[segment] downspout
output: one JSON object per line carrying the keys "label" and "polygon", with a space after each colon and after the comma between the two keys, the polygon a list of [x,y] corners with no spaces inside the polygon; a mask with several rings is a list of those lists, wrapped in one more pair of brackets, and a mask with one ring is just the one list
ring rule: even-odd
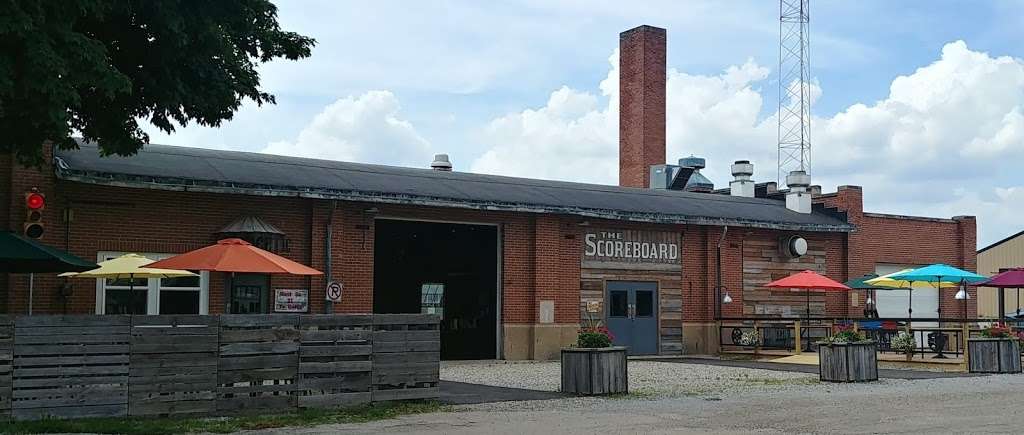
{"label": "downspout", "polygon": [[722,247],[723,244],[728,231],[728,226],[723,226],[723,231],[716,246],[716,283],[715,287],[716,291],[716,305],[715,303],[716,311],[715,320],[721,320],[722,314]]}
{"label": "downspout", "polygon": [[[332,282],[332,250],[333,228],[333,222],[335,211],[337,207],[337,201],[332,200],[330,203],[329,213],[325,225],[325,237],[324,244],[325,250],[324,254],[325,264],[325,289],[327,283]],[[324,314],[330,314],[334,312],[333,301],[326,300],[324,305],[325,309]]]}

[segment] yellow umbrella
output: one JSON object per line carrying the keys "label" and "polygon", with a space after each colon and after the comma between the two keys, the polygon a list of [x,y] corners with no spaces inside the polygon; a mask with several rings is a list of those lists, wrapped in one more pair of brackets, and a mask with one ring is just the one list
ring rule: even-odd
{"label": "yellow umbrella", "polygon": [[138,254],[129,253],[113,259],[97,263],[99,268],[78,273],[72,272],[57,275],[64,277],[105,279],[129,279],[129,293],[134,300],[134,278],[168,278],[197,276],[195,273],[183,270],[161,269],[144,267],[155,261]]}
{"label": "yellow umbrella", "polygon": [[908,309],[907,328],[909,332],[912,315],[912,300],[913,286],[919,284],[925,284],[931,287],[957,287],[958,283],[943,281],[938,283],[930,281],[914,281],[896,278],[892,278],[892,276],[909,272],[916,269],[906,269],[884,275],[864,281],[867,284],[890,290],[899,290],[903,289],[908,290]]}
{"label": "yellow umbrella", "polygon": [[[937,284],[933,281],[911,281],[903,279],[895,279],[890,277],[893,276],[915,270],[916,269],[905,269],[899,271],[884,275],[864,281],[867,284],[878,287],[886,287],[900,289],[906,289],[910,290],[916,284],[923,283],[935,288]],[[957,287],[960,283],[945,281],[943,281],[938,284],[942,287]]]}

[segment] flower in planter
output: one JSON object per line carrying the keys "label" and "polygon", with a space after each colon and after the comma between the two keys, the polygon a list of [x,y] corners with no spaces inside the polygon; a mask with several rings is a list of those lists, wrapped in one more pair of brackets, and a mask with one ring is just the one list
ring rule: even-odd
{"label": "flower in planter", "polygon": [[917,346],[916,339],[910,334],[902,330],[897,336],[892,338],[890,342],[890,347],[894,350],[908,355],[913,353]]}
{"label": "flower in planter", "polygon": [[867,341],[867,339],[865,335],[854,329],[852,325],[838,325],[836,328],[836,332],[830,336],[823,339],[821,343],[830,344],[834,344],[857,343]]}
{"label": "flower in planter", "polygon": [[614,335],[610,332],[606,326],[603,326],[601,321],[589,315],[584,318],[584,326],[578,331],[577,342],[577,346],[581,348],[599,348],[610,347],[614,339]]}
{"label": "flower in planter", "polygon": [[739,340],[739,344],[743,346],[757,346],[760,342],[760,338],[759,334],[757,330],[749,330],[742,333]]}
{"label": "flower in planter", "polygon": [[982,330],[981,333],[981,337],[988,338],[1014,338],[1015,336],[1010,328],[1002,325],[996,324]]}
{"label": "flower in planter", "polygon": [[599,348],[610,347],[612,343],[612,339],[611,335],[606,328],[601,327],[596,329],[584,328],[579,331],[577,339],[577,346],[581,348]]}

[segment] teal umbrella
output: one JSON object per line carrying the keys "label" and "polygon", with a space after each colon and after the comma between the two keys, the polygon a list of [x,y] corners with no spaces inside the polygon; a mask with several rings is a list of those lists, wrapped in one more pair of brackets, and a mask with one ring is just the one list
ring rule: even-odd
{"label": "teal umbrella", "polygon": [[899,290],[899,288],[882,285],[873,285],[865,281],[877,278],[880,276],[876,274],[867,274],[858,278],[852,279],[843,284],[854,290],[866,290],[868,298],[865,302],[866,306],[866,309],[872,309],[872,315],[865,311],[865,317],[877,317],[877,310],[872,308],[877,301],[875,290]]}
{"label": "teal umbrella", "polygon": [[931,265],[891,275],[890,278],[897,280],[934,282],[937,288],[941,289],[941,283],[945,281],[961,282],[968,284],[976,284],[984,281],[988,279],[987,277],[944,264],[933,264]]}
{"label": "teal umbrella", "polygon": [[77,257],[69,253],[46,245],[37,241],[12,232],[0,232],[0,272],[20,273],[77,272],[89,270],[98,267],[95,263]]}
{"label": "teal umbrella", "polygon": [[29,297],[28,314],[32,314],[34,278],[34,273],[75,272],[85,271],[98,267],[95,263],[77,257],[69,253],[46,245],[37,241],[9,231],[0,232],[0,272],[15,273],[29,273]]}
{"label": "teal umbrella", "polygon": [[972,285],[987,280],[987,277],[944,264],[933,264],[931,265],[891,275],[890,278],[899,280],[932,282],[953,281],[962,281]]}

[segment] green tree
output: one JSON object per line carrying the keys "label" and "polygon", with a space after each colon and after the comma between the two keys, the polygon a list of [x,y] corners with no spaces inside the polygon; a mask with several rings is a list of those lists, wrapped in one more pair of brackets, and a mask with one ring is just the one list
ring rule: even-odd
{"label": "green tree", "polygon": [[138,123],[147,121],[164,131],[173,132],[175,122],[186,126],[190,121],[213,127],[231,118],[244,99],[274,104],[274,97],[260,89],[257,65],[281,57],[293,60],[309,57],[314,39],[281,29],[277,21],[277,8],[267,0],[0,0],[0,151],[12,151],[23,165],[36,165],[42,162],[41,144],[49,140],[62,149],[76,148],[73,133],[98,144],[103,155],[132,155],[150,140]]}

